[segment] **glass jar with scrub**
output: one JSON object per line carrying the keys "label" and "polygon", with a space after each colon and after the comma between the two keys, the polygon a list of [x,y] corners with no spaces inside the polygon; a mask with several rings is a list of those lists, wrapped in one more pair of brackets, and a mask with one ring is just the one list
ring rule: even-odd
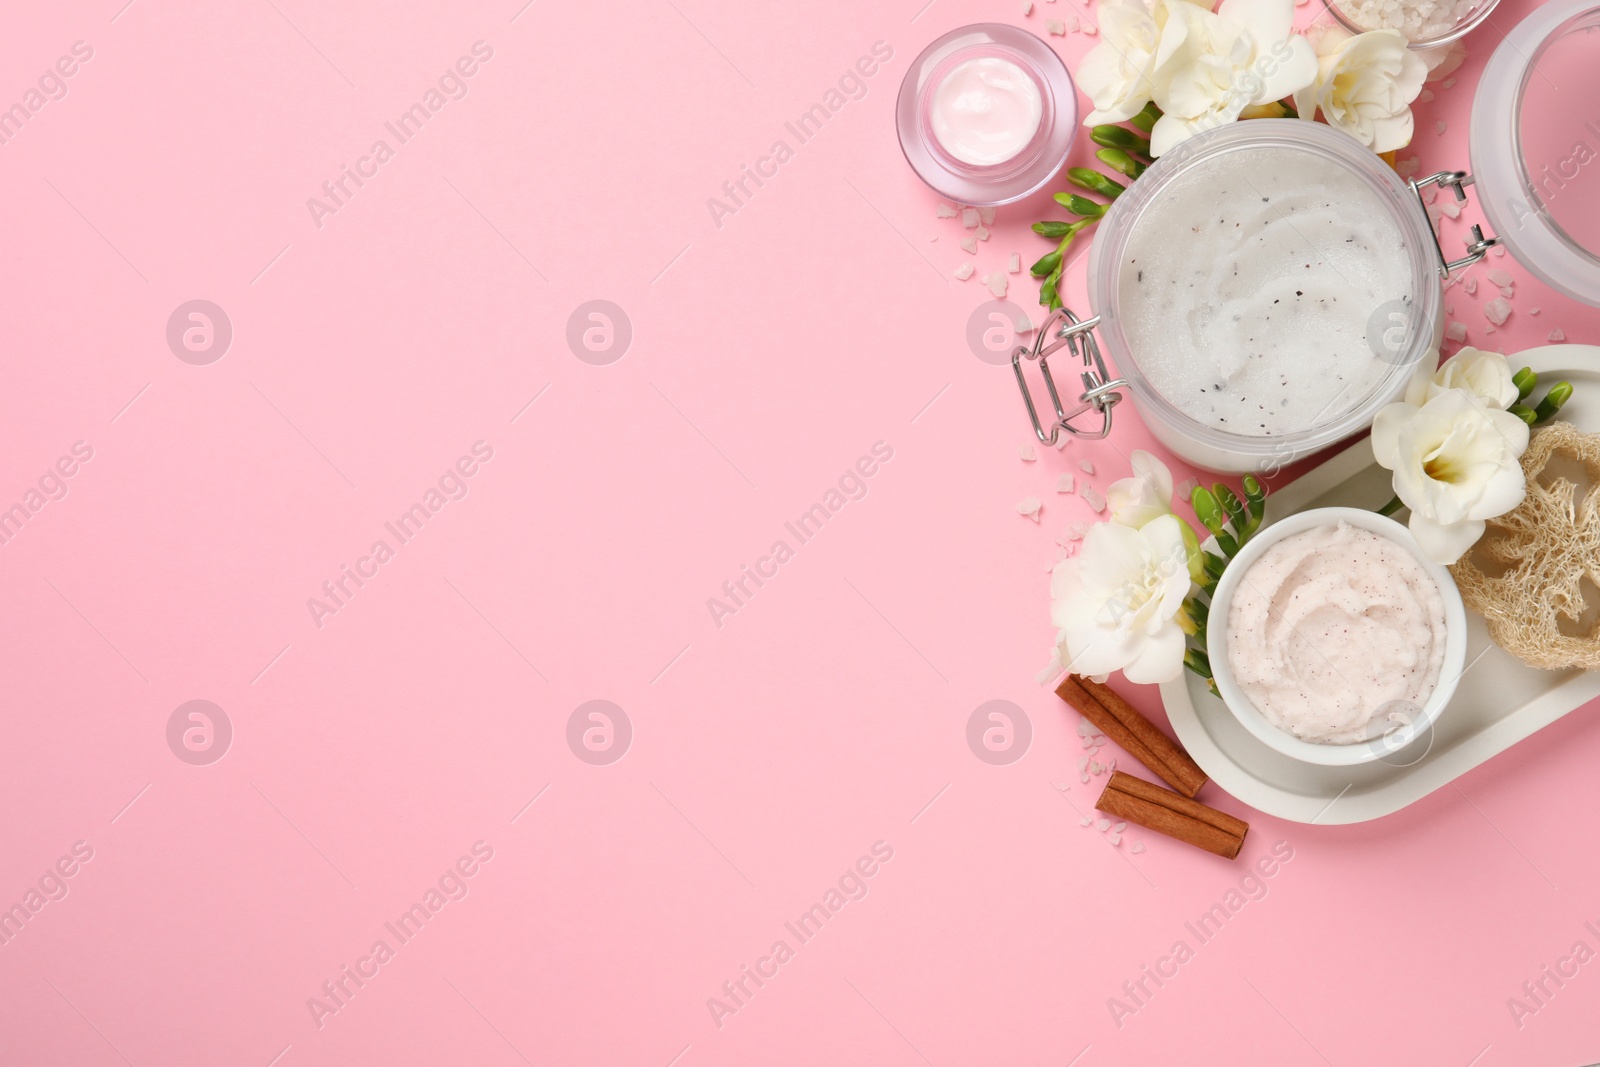
{"label": "glass jar with scrub", "polygon": [[1058,173],[1075,138],[1078,117],[1075,88],[1063,62],[1043,41],[1022,30],[999,24],[980,24],[957,29],[932,42],[913,63],[901,85],[896,115],[901,148],[914,171],[934,190],[959,205],[992,206],[1013,202],[1044,188]]}

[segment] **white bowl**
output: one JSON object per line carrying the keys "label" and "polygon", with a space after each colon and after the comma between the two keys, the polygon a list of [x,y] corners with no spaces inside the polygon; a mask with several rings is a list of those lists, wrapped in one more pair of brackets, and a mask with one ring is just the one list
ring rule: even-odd
{"label": "white bowl", "polygon": [[[1446,568],[1427,559],[1405,526],[1371,511],[1344,507],[1328,507],[1299,512],[1271,524],[1254,535],[1226,568],[1212,597],[1207,626],[1208,656],[1218,692],[1232,713],[1255,737],[1278,752],[1302,762],[1327,766],[1352,766],[1396,755],[1420,738],[1431,734],[1433,724],[1447,705],[1461,677],[1467,641],[1467,615],[1457,587]],[[1229,610],[1233,596],[1245,572],[1275,542],[1315,527],[1342,522],[1387,538],[1410,551],[1437,585],[1443,601],[1446,627],[1444,657],[1438,684],[1414,721],[1372,740],[1345,744],[1323,744],[1303,740],[1269,722],[1241,690],[1230,669],[1227,652]]]}

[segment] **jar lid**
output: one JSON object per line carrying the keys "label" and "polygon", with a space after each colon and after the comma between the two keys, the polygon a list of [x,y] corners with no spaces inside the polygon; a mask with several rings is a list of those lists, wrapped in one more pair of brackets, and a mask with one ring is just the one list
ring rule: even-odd
{"label": "jar lid", "polygon": [[1495,235],[1523,266],[1553,288],[1583,302],[1600,307],[1600,136],[1600,4],[1595,0],[1555,0],[1538,7],[1506,36],[1485,66],[1472,107],[1469,150],[1478,199]]}

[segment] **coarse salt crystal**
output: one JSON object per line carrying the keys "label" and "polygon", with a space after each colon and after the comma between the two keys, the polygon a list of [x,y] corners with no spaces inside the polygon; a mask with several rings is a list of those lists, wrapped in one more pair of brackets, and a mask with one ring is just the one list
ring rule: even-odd
{"label": "coarse salt crystal", "polygon": [[1089,767],[1091,762],[1090,758],[1087,755],[1079,757],[1078,766],[1080,773]]}
{"label": "coarse salt crystal", "polygon": [[1450,321],[1445,330],[1445,336],[1449,339],[1456,342],[1464,341],[1468,335],[1468,329],[1465,324],[1458,321]]}
{"label": "coarse salt crystal", "polygon": [[936,204],[936,217],[941,218],[952,218],[956,216],[957,212],[954,206],[942,203]]}
{"label": "coarse salt crystal", "polygon": [[1559,328],[1551,330],[1548,336],[1548,340],[1552,342],[1560,342],[1565,341],[1566,337],[1563,330]]}
{"label": "coarse salt crystal", "polygon": [[1442,136],[1446,131],[1448,127],[1446,121],[1442,120],[1435,121],[1436,134]]}
{"label": "coarse salt crystal", "polygon": [[977,250],[977,241],[971,237],[962,237],[959,242],[961,248],[970,254],[976,254]]}
{"label": "coarse salt crystal", "polygon": [[1104,832],[1109,829],[1111,823],[1109,819],[1101,818],[1096,821],[1096,827],[1099,831]]}
{"label": "coarse salt crystal", "polygon": [[1146,851],[1145,845],[1141,842],[1134,842],[1129,851],[1134,854],[1140,854]]}
{"label": "coarse salt crystal", "polygon": [[1031,443],[1022,443],[1018,448],[1019,458],[1025,462],[1034,462],[1037,458],[1036,451]]}
{"label": "coarse salt crystal", "polygon": [[1442,83],[1442,88],[1448,90],[1454,87],[1456,83],[1456,79],[1452,77],[1445,79]]}
{"label": "coarse salt crystal", "polygon": [[1056,492],[1061,493],[1070,493],[1074,491],[1075,485],[1075,480],[1073,475],[1069,473],[1063,473],[1058,477],[1058,481],[1056,487]]}
{"label": "coarse salt crystal", "polygon": [[1036,497],[1030,496],[1018,502],[1016,508],[1018,513],[1031,519],[1037,523],[1040,519],[1040,512],[1042,508],[1042,502]]}
{"label": "coarse salt crystal", "polygon": [[1497,245],[1492,248],[1492,254],[1498,257],[1503,257],[1506,253],[1505,249],[1498,245]]}
{"label": "coarse salt crystal", "polygon": [[938,239],[937,235],[931,235],[927,238],[929,242],[936,242]]}
{"label": "coarse salt crystal", "polygon": [[1020,273],[1021,266],[1019,253],[1014,252],[1010,254],[1008,262],[1008,272],[1012,274]]}
{"label": "coarse salt crystal", "polygon": [[1498,326],[1506,321],[1511,311],[1509,304],[1503,297],[1497,297],[1484,305],[1484,314],[1491,322]]}
{"label": "coarse salt crystal", "polygon": [[1122,838],[1121,834],[1113,832],[1107,835],[1107,838],[1113,846],[1120,846]]}
{"label": "coarse salt crystal", "polygon": [[953,271],[953,275],[956,279],[964,281],[970,278],[974,272],[974,268],[972,264],[968,263],[962,263]]}
{"label": "coarse salt crystal", "polygon": [[1424,88],[1419,93],[1416,99],[1418,103],[1424,103],[1432,101],[1436,96],[1431,90]]}
{"label": "coarse salt crystal", "polygon": [[1537,316],[1541,313],[1541,309],[1537,307],[1533,307],[1529,309],[1529,314],[1533,316]]}
{"label": "coarse salt crystal", "polygon": [[1197,479],[1191,476],[1185,479],[1178,485],[1177,489],[1178,497],[1183,500],[1187,501],[1191,499],[1195,490],[1199,487],[1199,483]]}
{"label": "coarse salt crystal", "polygon": [[1094,465],[1091,460],[1086,458],[1084,459],[1080,459],[1079,466],[1085,472],[1092,475],[1095,471]]}
{"label": "coarse salt crystal", "polygon": [[984,226],[980,224],[975,231],[975,236],[978,241],[988,241],[991,235],[990,231]]}
{"label": "coarse salt crystal", "polygon": [[1031,15],[1033,8],[1033,3],[1029,0],[1023,0],[1022,6],[1022,15],[1026,17]]}
{"label": "coarse salt crystal", "polygon": [[1106,505],[1106,501],[1103,495],[1092,486],[1086,485],[1079,490],[1079,496],[1097,513],[1104,512]]}
{"label": "coarse salt crystal", "polygon": [[1048,32],[1052,35],[1064,36],[1066,33],[1066,27],[1063,21],[1051,19],[1046,21],[1046,27]]}
{"label": "coarse salt crystal", "polygon": [[1090,827],[1093,823],[1093,819],[1087,816],[1080,817],[1080,826],[1085,827]]}
{"label": "coarse salt crystal", "polygon": [[1121,833],[1125,831],[1128,824],[1124,821],[1118,821],[1112,828],[1113,832],[1117,833]]}
{"label": "coarse salt crystal", "polygon": [[980,216],[977,210],[969,207],[963,209],[961,215],[963,228],[974,228],[979,225]]}
{"label": "coarse salt crystal", "polygon": [[976,208],[979,214],[980,220],[983,225],[990,226],[995,222],[997,209],[992,206],[983,206]]}
{"label": "coarse salt crystal", "polygon": [[1080,737],[1089,736],[1094,732],[1094,728],[1087,718],[1080,716],[1077,727],[1077,732]]}
{"label": "coarse salt crystal", "polygon": [[1067,18],[1067,23],[1069,31],[1075,33],[1079,31],[1080,25],[1078,18],[1074,15]]}
{"label": "coarse salt crystal", "polygon": [[1083,539],[1087,531],[1087,524],[1083,522],[1076,522],[1071,524],[1067,527],[1066,536],[1071,540],[1078,541]]}
{"label": "coarse salt crystal", "polygon": [[1453,219],[1458,218],[1461,212],[1461,203],[1452,198],[1444,201],[1438,205],[1440,212],[1445,215]]}
{"label": "coarse salt crystal", "polygon": [[1514,297],[1514,288],[1510,285],[1502,285],[1498,287],[1502,296],[1508,300]]}
{"label": "coarse salt crystal", "polygon": [[983,281],[995,298],[1003,297],[1006,293],[1009,285],[1009,280],[1006,274],[999,271],[995,271],[984,277]]}
{"label": "coarse salt crystal", "polygon": [[1462,283],[1464,291],[1469,295],[1473,295],[1476,293],[1478,286],[1477,280],[1469,275]]}
{"label": "coarse salt crystal", "polygon": [[1514,277],[1507,272],[1498,268],[1491,268],[1485,271],[1485,277],[1494,284],[1501,287],[1514,285]]}
{"label": "coarse salt crystal", "polygon": [[1091,36],[1097,35],[1098,31],[1096,27],[1093,23],[1086,23],[1083,27],[1083,34]]}

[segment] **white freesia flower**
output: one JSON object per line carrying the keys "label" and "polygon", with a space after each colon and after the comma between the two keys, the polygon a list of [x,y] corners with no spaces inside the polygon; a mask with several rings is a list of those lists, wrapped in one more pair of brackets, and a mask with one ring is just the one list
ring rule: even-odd
{"label": "white freesia flower", "polygon": [[1503,410],[1518,400],[1518,392],[1509,363],[1504,355],[1465,346],[1441,367],[1436,368],[1438,353],[1433,351],[1431,358],[1420,364],[1407,389],[1404,402],[1419,407],[1428,400],[1448,390],[1459,388],[1477,396],[1493,407]]}
{"label": "white freesia flower", "polygon": [[1145,450],[1135,450],[1130,458],[1134,476],[1112,483],[1105,492],[1110,515],[1110,521],[1137,529],[1162,516],[1172,514],[1171,504],[1174,488],[1173,478],[1169,468],[1158,458]]}
{"label": "white freesia flower", "polygon": [[1515,415],[1499,410],[1466,388],[1451,388],[1437,394],[1419,406],[1403,402],[1382,409],[1374,421],[1371,438],[1376,461],[1392,471],[1395,494],[1411,509],[1409,528],[1428,558],[1442,564],[1454,563],[1483,535],[1486,520],[1516,508],[1525,496],[1525,480],[1519,461],[1529,442],[1529,426]]}
{"label": "white freesia flower", "polygon": [[1159,58],[1162,31],[1169,17],[1170,5],[1159,0],[1152,5],[1144,0],[1109,0],[1100,7],[1099,20],[1100,41],[1085,55],[1075,75],[1076,82],[1095,107],[1083,120],[1087,126],[1124,121],[1138,114],[1152,99],[1158,70],[1171,55]]}
{"label": "white freesia flower", "polygon": [[1052,621],[1058,628],[1058,655],[1063,666],[1074,674],[1101,675],[1120,669],[1132,683],[1160,683],[1177,677],[1182,672],[1186,638],[1175,619],[1190,589],[1187,553],[1179,519],[1165,514],[1136,529],[1116,523],[1098,523],[1088,531],[1079,554],[1056,565],[1052,577]]}
{"label": "white freesia flower", "polygon": [[1301,119],[1312,120],[1319,109],[1328,124],[1351,135],[1379,154],[1405,147],[1411,140],[1414,123],[1409,104],[1417,97],[1428,74],[1427,64],[1408,48],[1406,39],[1397,29],[1376,30],[1352,36],[1339,27],[1328,27],[1317,38],[1318,71],[1314,81],[1293,95]]}
{"label": "white freesia flower", "polygon": [[1161,54],[1172,56],[1160,65],[1151,95],[1163,112],[1151,133],[1152,155],[1158,156],[1197,133],[1235,121],[1246,109],[1265,105],[1301,91],[1317,77],[1315,50],[1305,38],[1293,33],[1294,0],[1224,0],[1216,12],[1191,4],[1173,5],[1161,36]]}

